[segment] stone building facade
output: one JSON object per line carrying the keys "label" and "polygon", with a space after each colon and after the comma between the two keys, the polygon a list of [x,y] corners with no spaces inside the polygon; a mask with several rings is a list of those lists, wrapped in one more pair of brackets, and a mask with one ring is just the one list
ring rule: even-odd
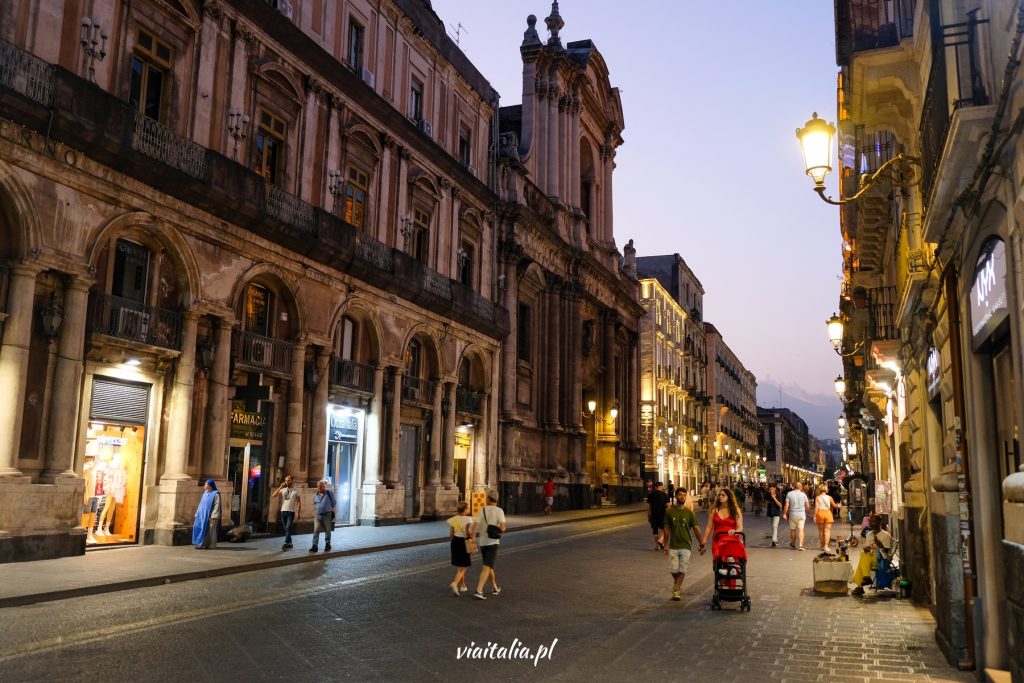
{"label": "stone building facade", "polygon": [[874,173],[901,152],[911,157],[900,178],[885,174],[858,200],[840,209],[844,267],[839,313],[844,322],[845,412],[851,439],[868,480],[892,484],[891,495],[873,495],[871,502],[897,530],[905,575],[912,581],[914,598],[931,609],[937,622],[936,638],[950,662],[965,669],[1010,671],[1015,681],[1024,679],[1024,584],[1024,481],[1018,434],[1024,408],[1021,339],[1024,332],[1019,293],[1023,291],[1020,223],[1024,206],[1020,112],[1024,103],[1021,51],[1024,40],[1024,5],[1003,0],[887,2],[836,2],[840,183],[845,197],[854,194],[863,175]]}
{"label": "stone building facade", "polygon": [[549,35],[542,41],[531,14],[520,49],[523,65],[523,99],[520,105],[501,107],[496,172],[499,288],[512,330],[503,345],[500,364],[499,475],[505,508],[518,512],[543,509],[542,484],[549,475],[557,485],[556,508],[588,506],[595,501],[594,490],[607,484],[612,499],[625,502],[640,499],[638,321],[642,315],[631,242],[620,255],[613,235],[612,184],[616,148],[622,144],[623,114],[618,89],[610,85],[607,63],[590,39],[563,43],[559,33],[565,24],[555,1],[545,22]]}
{"label": "stone building facade", "polygon": [[653,478],[695,490],[711,475],[706,456],[707,435],[705,411],[709,400],[706,390],[706,338],[703,332],[703,286],[679,254],[637,257],[637,269],[641,284],[641,300],[647,311],[641,323],[640,365],[641,369],[641,428],[645,435],[645,469]]}
{"label": "stone building facade", "polygon": [[809,473],[810,441],[808,427],[803,419],[791,410],[783,408],[767,408],[757,407],[757,416],[763,432],[762,442],[764,447],[766,478],[769,482],[786,482],[791,483],[797,481],[809,482],[813,479]]}
{"label": "stone building facade", "polygon": [[703,322],[708,360],[706,372],[708,407],[706,414],[708,435],[712,441],[708,447],[708,457],[714,478],[724,482],[751,481],[755,479],[758,467],[759,443],[761,427],[757,418],[756,393],[756,377],[746,369],[712,323]]}

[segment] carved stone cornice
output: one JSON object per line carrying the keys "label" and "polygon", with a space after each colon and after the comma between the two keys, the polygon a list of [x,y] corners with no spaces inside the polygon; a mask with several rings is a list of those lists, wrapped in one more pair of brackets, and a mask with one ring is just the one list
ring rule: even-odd
{"label": "carved stone cornice", "polygon": [[235,31],[235,37],[242,42],[252,45],[256,44],[256,34],[246,25],[240,22],[236,24]]}
{"label": "carved stone cornice", "polygon": [[[450,189],[451,196],[453,200],[459,200],[462,193],[461,189],[457,186],[453,185]],[[466,206],[462,208],[467,208]]]}
{"label": "carved stone cornice", "polygon": [[212,1],[204,2],[203,9],[203,13],[211,18],[219,27],[225,16],[224,10],[222,6],[219,2]]}
{"label": "carved stone cornice", "polygon": [[439,188],[441,189],[442,193],[447,192],[451,189],[452,185],[451,181],[446,177],[439,174],[437,178]]}
{"label": "carved stone cornice", "polygon": [[304,75],[304,79],[306,94],[307,98],[311,93],[318,102],[324,93],[324,86],[316,79],[309,75]]}
{"label": "carved stone cornice", "polygon": [[407,162],[411,157],[411,153],[408,148],[403,146],[398,148],[398,154],[401,160]]}

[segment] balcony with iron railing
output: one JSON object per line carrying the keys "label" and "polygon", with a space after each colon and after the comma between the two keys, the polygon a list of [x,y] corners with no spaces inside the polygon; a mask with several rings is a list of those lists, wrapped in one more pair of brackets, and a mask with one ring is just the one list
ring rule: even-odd
{"label": "balcony with iron railing", "polygon": [[87,317],[87,331],[95,335],[101,335],[125,341],[148,345],[171,350],[181,351],[181,337],[182,313],[142,304],[128,299],[100,292],[91,292],[89,299]]}
{"label": "balcony with iron railing", "polygon": [[374,366],[332,356],[331,361],[330,384],[335,386],[368,394],[372,394],[374,389],[374,376],[376,368]]}
{"label": "balcony with iron railing", "polygon": [[293,343],[244,331],[237,334],[235,346],[235,361],[238,365],[258,371],[267,372],[290,376],[292,372],[292,365]]}
{"label": "balcony with iron railing", "polygon": [[[981,62],[978,50],[980,29],[987,21],[978,21],[975,11],[971,11],[965,22],[941,26],[935,33],[932,44],[932,62],[923,102],[920,126],[922,175],[921,190],[927,212],[954,118],[964,109],[988,105],[989,98],[980,66]],[[972,150],[977,143],[971,143]]]}
{"label": "balcony with iron railing", "polygon": [[431,405],[434,391],[434,382],[430,380],[408,375],[402,378],[402,384],[401,388],[402,400],[423,405]]}
{"label": "balcony with iron railing", "polygon": [[172,198],[246,230],[274,244],[322,263],[468,326],[495,339],[503,339],[509,328],[508,313],[502,306],[400,252],[369,237],[329,211],[311,205],[266,182],[262,176],[219,153],[177,136],[155,121],[138,117],[129,103],[61,67],[49,64],[0,38],[0,109],[28,135],[35,133],[73,149]]}
{"label": "balcony with iron railing", "polygon": [[916,0],[837,0],[835,4],[835,16],[837,65],[848,66],[854,53],[897,46],[902,40],[913,37],[913,29]]}
{"label": "balcony with iron railing", "polygon": [[483,412],[483,404],[484,394],[481,392],[474,392],[460,385],[456,390],[456,411],[479,417]]}

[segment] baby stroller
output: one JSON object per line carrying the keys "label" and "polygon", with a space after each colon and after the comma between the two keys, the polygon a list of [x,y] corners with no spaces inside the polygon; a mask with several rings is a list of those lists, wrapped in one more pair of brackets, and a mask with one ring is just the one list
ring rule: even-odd
{"label": "baby stroller", "polygon": [[711,610],[720,610],[722,602],[739,602],[741,611],[751,611],[751,601],[747,593],[745,535],[740,531],[734,535],[720,534],[714,539],[712,544],[714,579],[714,592],[711,604]]}

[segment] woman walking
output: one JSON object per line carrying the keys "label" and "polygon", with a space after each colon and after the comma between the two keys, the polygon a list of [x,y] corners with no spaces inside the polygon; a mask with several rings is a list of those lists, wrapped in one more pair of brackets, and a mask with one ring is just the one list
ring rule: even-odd
{"label": "woman walking", "polygon": [[459,597],[460,593],[468,590],[465,581],[465,573],[471,565],[471,553],[475,552],[474,531],[474,519],[465,514],[468,508],[468,503],[463,501],[458,504],[456,514],[447,520],[450,530],[451,564],[456,567],[455,577],[450,586],[451,593],[455,597]]}
{"label": "woman walking", "polygon": [[776,548],[779,522],[781,514],[782,506],[779,496],[778,488],[775,484],[769,487],[766,500],[766,514],[771,519],[772,525],[772,537],[771,546]]}
{"label": "woman walking", "polygon": [[834,520],[832,508],[840,509],[840,507],[828,493],[828,488],[826,484],[820,484],[817,490],[818,494],[815,499],[815,509],[814,520],[817,525],[820,545],[822,550],[826,552],[830,552],[830,540],[831,530]]}
{"label": "woman walking", "polygon": [[727,487],[723,487],[718,494],[717,499],[710,515],[706,529],[701,539],[701,546],[707,547],[708,537],[712,537],[712,545],[713,557],[718,557],[718,550],[716,546],[719,542],[720,538],[732,536],[743,531],[743,520],[741,511],[734,493]]}
{"label": "woman walking", "polygon": [[220,524],[221,509],[219,492],[213,479],[208,479],[204,485],[204,492],[198,506],[194,521],[192,539],[196,549],[210,549],[216,547]]}

